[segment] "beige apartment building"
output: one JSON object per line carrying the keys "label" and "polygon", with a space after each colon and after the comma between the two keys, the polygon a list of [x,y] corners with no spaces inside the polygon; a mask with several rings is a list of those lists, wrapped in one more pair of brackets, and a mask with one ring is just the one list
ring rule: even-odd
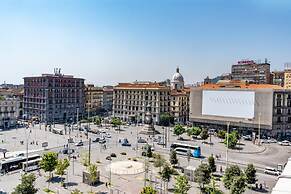
{"label": "beige apartment building", "polygon": [[85,111],[86,111],[88,115],[88,111],[91,117],[92,116],[96,115],[101,111],[103,102],[103,89],[99,87],[95,87],[94,85],[89,84],[85,86]]}
{"label": "beige apartment building", "polygon": [[291,70],[289,69],[287,70],[285,70],[284,75],[284,88],[287,89],[291,89]]}
{"label": "beige apartment building", "polygon": [[145,116],[146,106],[150,104],[154,123],[158,124],[160,121],[160,115],[163,113],[170,113],[174,118],[176,122],[185,123],[188,121],[189,109],[188,107],[189,103],[189,98],[190,90],[184,87],[184,79],[177,68],[176,72],[173,76],[170,85],[165,82],[142,82],[124,83],[120,83],[114,87],[113,102],[113,117],[117,117],[127,122],[144,122]]}

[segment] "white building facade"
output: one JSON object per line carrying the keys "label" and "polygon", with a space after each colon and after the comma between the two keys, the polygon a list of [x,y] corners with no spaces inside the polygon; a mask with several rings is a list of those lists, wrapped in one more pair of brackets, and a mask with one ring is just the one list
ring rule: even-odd
{"label": "white building facade", "polygon": [[16,126],[17,122],[17,118],[19,117],[19,113],[20,101],[16,98],[6,98],[2,100],[0,100],[0,128],[3,129],[8,129]]}

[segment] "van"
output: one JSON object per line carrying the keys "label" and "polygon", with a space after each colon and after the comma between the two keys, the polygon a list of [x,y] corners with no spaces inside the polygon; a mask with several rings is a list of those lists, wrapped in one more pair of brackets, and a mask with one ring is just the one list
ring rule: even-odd
{"label": "van", "polygon": [[266,167],[264,171],[265,174],[274,175],[275,176],[279,176],[281,174],[278,170],[277,172],[277,169],[270,167]]}

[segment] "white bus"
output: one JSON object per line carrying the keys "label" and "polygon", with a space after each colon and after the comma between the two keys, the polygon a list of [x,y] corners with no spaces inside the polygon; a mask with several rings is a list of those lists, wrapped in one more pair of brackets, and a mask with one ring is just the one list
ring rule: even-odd
{"label": "white bus", "polygon": [[26,160],[30,161],[33,160],[40,159],[40,155],[36,154],[36,155],[27,156],[29,157],[27,159],[26,156],[20,156],[8,158],[0,160],[0,172],[5,173],[10,172],[14,170],[17,170],[22,169],[22,163],[28,161]]}
{"label": "white bus", "polygon": [[39,164],[41,160],[41,158],[38,158],[38,159],[27,161],[29,162],[22,162],[22,169],[24,172],[28,172],[32,171],[37,170],[40,168]]}

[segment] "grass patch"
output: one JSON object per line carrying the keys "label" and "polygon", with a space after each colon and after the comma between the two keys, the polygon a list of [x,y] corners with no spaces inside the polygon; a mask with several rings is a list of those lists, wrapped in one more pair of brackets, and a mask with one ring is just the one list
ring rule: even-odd
{"label": "grass patch", "polygon": [[46,188],[44,189],[43,190],[43,191],[49,194],[56,194],[56,192],[47,188]]}

